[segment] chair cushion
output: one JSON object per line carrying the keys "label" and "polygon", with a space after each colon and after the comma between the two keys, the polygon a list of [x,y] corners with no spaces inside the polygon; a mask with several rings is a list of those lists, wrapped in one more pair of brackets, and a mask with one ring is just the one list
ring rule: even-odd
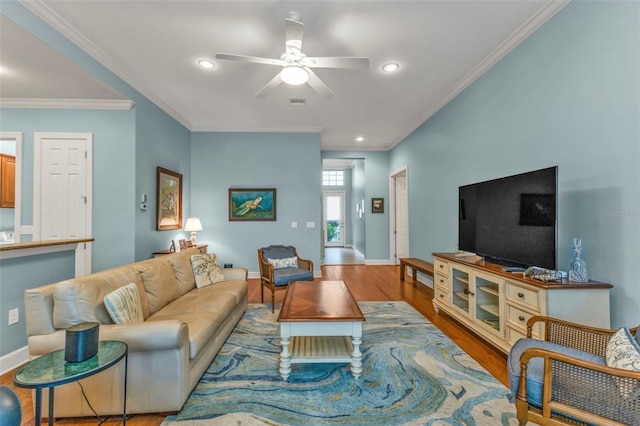
{"label": "chair cushion", "polygon": [[[511,393],[507,396],[511,402],[515,402],[520,379],[520,357],[528,348],[537,348],[544,349],[568,355],[580,359],[602,365],[606,365],[605,358],[597,355],[542,340],[524,338],[518,340],[511,349],[508,356],[507,365],[509,378],[509,382]],[[527,371],[527,395],[529,403],[542,408],[544,360],[538,357],[530,358]]]}
{"label": "chair cushion", "polygon": [[218,258],[216,254],[199,254],[191,256],[191,262],[197,288],[201,288],[218,282],[224,281],[225,279],[222,269],[220,266]]}
{"label": "chair cushion", "polygon": [[298,268],[298,258],[296,257],[290,257],[292,258],[272,259],[268,259],[268,261],[272,266],[273,264],[274,269],[294,268]]}
{"label": "chair cushion", "polygon": [[269,259],[279,259],[295,257],[295,248],[292,246],[275,245],[271,245],[271,246],[261,249],[264,258],[268,260]]}
{"label": "chair cushion", "polygon": [[297,268],[288,268],[284,269],[278,269],[274,271],[274,286],[281,286],[288,285],[289,282],[294,281],[313,281],[313,272],[305,269]]}
{"label": "chair cushion", "polygon": [[104,298],[104,303],[108,313],[116,324],[121,324],[138,323],[144,321],[139,293],[135,283],[130,283],[108,294]]}

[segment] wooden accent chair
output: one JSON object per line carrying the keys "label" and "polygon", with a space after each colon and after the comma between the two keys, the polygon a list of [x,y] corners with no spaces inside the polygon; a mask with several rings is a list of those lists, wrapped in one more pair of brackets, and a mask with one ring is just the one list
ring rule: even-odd
{"label": "wooden accent chair", "polygon": [[297,253],[296,248],[292,246],[276,245],[272,245],[257,250],[258,254],[261,284],[261,300],[264,304],[264,286],[271,290],[272,312],[275,310],[275,290],[287,289],[289,282],[295,281],[313,281],[313,261],[300,258]]}
{"label": "wooden accent chair", "polygon": [[[521,426],[530,422],[542,425],[640,425],[640,372],[607,366],[606,359],[607,344],[618,330],[599,329],[543,316],[534,316],[527,321],[527,339],[521,339],[512,347],[507,364],[511,390],[511,400],[517,394],[515,401],[518,421]],[[545,340],[532,339],[532,331],[537,323],[541,323],[540,329]],[[640,342],[640,332],[637,327],[630,330],[632,346]]]}

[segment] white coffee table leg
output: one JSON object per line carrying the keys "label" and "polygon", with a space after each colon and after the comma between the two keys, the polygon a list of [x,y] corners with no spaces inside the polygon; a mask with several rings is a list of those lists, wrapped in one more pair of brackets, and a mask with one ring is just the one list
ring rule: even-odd
{"label": "white coffee table leg", "polygon": [[354,327],[354,333],[352,337],[353,351],[351,355],[351,371],[355,379],[359,378],[362,372],[362,354],[360,350],[360,346],[362,342],[362,332],[361,327]]}
{"label": "white coffee table leg", "polygon": [[280,367],[279,371],[283,380],[287,380],[290,374],[291,370],[291,353],[289,352],[290,338],[290,334],[288,324],[281,324],[281,337],[282,351],[280,355]]}

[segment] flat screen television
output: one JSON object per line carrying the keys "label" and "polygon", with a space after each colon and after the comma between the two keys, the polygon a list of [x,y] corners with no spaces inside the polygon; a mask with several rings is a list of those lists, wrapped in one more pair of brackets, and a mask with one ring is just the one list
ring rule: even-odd
{"label": "flat screen television", "polygon": [[556,270],[557,232],[557,166],[459,187],[459,235],[458,246],[459,250],[474,253],[491,262],[520,267],[536,266]]}

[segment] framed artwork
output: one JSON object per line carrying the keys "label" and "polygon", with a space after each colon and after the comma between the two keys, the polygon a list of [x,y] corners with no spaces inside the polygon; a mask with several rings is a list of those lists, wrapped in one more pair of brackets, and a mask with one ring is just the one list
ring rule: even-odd
{"label": "framed artwork", "polygon": [[229,188],[229,221],[276,221],[276,188],[245,189]]}
{"label": "framed artwork", "polygon": [[157,230],[169,230],[182,228],[182,175],[178,173],[165,169],[161,167],[157,167]]}
{"label": "framed artwork", "polygon": [[372,198],[372,204],[371,209],[372,207],[372,213],[384,213],[384,198]]}

